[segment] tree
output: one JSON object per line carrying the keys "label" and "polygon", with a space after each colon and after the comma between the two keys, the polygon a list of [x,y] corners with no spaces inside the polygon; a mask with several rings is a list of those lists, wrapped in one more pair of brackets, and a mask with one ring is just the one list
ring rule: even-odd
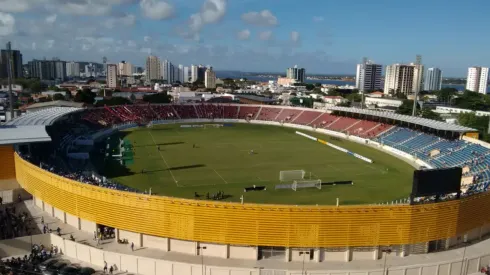
{"label": "tree", "polygon": [[131,94],[130,99],[131,101],[135,101],[136,100],[136,96],[133,94]]}
{"label": "tree", "polygon": [[489,116],[477,116],[475,112],[471,112],[469,113],[462,113],[458,114],[458,122],[460,125],[476,129],[482,134],[486,134],[488,129],[489,120]]}
{"label": "tree", "polygon": [[42,88],[42,86],[40,82],[35,82],[31,83],[28,87],[32,93],[40,93]]}
{"label": "tree", "polygon": [[56,86],[51,86],[47,88],[49,89],[48,90],[56,91],[60,91],[60,89]]}
{"label": "tree", "polygon": [[480,110],[485,111],[490,110],[490,97],[487,95],[485,95],[470,91],[465,91],[463,94],[454,99],[454,106],[460,108],[474,110]]}
{"label": "tree", "polygon": [[412,115],[413,105],[413,100],[403,100],[402,105],[400,105],[396,111],[396,113],[401,114],[408,115]]}
{"label": "tree", "polygon": [[61,93],[57,93],[53,95],[53,99],[54,101],[61,100],[65,100],[65,96]]}
{"label": "tree", "polygon": [[129,98],[121,97],[113,97],[109,99],[104,99],[96,102],[95,106],[99,107],[106,106],[125,105],[132,104],[131,100],[127,99]]}
{"label": "tree", "polygon": [[441,116],[437,113],[434,112],[428,108],[423,108],[420,112],[420,116],[424,118],[435,120],[441,121],[442,120]]}
{"label": "tree", "polygon": [[361,102],[362,100],[362,95],[357,93],[353,93],[346,96],[346,98],[351,102]]}
{"label": "tree", "polygon": [[145,95],[143,98],[143,101],[151,103],[170,103],[171,99],[171,97],[165,92],[161,92],[163,93],[158,93],[149,95]]}
{"label": "tree", "polygon": [[313,90],[315,87],[315,85],[311,84],[306,84],[306,89],[309,91]]}
{"label": "tree", "polygon": [[437,100],[440,102],[445,102],[450,103],[453,96],[457,94],[457,90],[453,88],[444,88],[440,90],[435,92],[436,97],[437,95]]}
{"label": "tree", "polygon": [[347,101],[348,102],[342,102],[338,104],[337,105],[337,106],[342,107],[349,107],[351,106],[351,102]]}
{"label": "tree", "polygon": [[78,92],[75,97],[74,100],[76,102],[82,102],[88,104],[93,104],[96,96],[96,94],[90,91],[92,90],[88,89],[83,89],[83,90]]}
{"label": "tree", "polygon": [[315,101],[311,98],[302,98],[294,97],[290,99],[291,104],[295,106],[301,106],[311,108],[313,107],[313,102]]}
{"label": "tree", "polygon": [[320,87],[323,85],[320,83],[315,83],[315,85],[314,83],[315,87]]}

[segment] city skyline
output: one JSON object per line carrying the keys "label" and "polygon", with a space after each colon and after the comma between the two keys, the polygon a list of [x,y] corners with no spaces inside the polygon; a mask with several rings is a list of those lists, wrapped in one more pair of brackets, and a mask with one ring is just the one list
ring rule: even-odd
{"label": "city skyline", "polygon": [[[279,6],[276,0],[263,1],[247,0],[236,2],[221,0],[196,0],[183,1],[142,0],[138,1],[118,0],[102,1],[74,0],[60,1],[0,0],[0,45],[12,40],[13,49],[19,49],[27,60],[56,56],[64,60],[89,60],[97,63],[106,55],[110,64],[125,60],[138,66],[144,66],[145,57],[150,54],[182,64],[212,64],[216,71],[237,70],[247,72],[280,72],[291,64],[301,64],[312,74],[353,74],[362,56],[369,56],[384,66],[395,63],[407,63],[416,54],[423,54],[426,67],[437,67],[444,71],[446,77],[464,77],[470,66],[490,66],[490,57],[486,52],[487,37],[481,35],[490,21],[483,12],[490,7],[490,3],[482,1],[477,9],[470,5],[458,5],[451,1],[434,0],[429,3],[417,0],[407,3],[401,2],[313,1],[306,5],[300,1],[283,0]],[[406,15],[415,13],[424,20],[405,20]],[[458,14],[458,21],[451,16],[441,17],[433,14]],[[298,15],[291,18],[291,11]],[[364,14],[374,15],[366,18]]]}

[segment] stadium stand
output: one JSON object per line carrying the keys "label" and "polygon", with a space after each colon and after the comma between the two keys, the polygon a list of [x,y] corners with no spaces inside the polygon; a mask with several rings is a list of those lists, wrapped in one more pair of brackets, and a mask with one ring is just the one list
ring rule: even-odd
{"label": "stadium stand", "polygon": [[314,120],[320,116],[319,112],[315,111],[303,111],[294,121],[295,124],[307,125],[311,123]]}
{"label": "stadium stand", "polygon": [[13,157],[14,157],[14,150],[12,146],[0,146],[0,180],[12,179],[15,178],[15,169]]}
{"label": "stadium stand", "polygon": [[[138,105],[116,106],[97,108],[79,112],[77,108],[56,108],[43,110],[23,116],[12,123],[19,124],[28,124],[51,123],[61,115],[71,118],[67,123],[78,124],[77,128],[67,125],[60,129],[67,129],[51,135],[60,145],[61,150],[65,152],[73,149],[74,140],[90,140],[90,136],[101,129],[109,127],[122,128],[132,127],[131,125],[167,120],[204,118],[209,119],[221,118],[228,119],[255,119],[265,121],[289,122],[297,124],[314,126],[351,135],[369,138],[417,157],[435,167],[450,167],[454,166],[469,167],[467,175],[475,177],[474,185],[470,186],[469,191],[487,190],[490,180],[490,150],[478,144],[473,144],[460,140],[450,140],[422,132],[410,129],[373,121],[310,110],[296,109],[288,107],[232,105],[204,104],[196,104],[176,105]],[[77,172],[69,169],[61,172],[72,178],[82,181],[88,181],[85,177],[72,173]],[[125,189],[126,187],[111,183],[113,188]],[[96,179],[94,184],[105,184],[100,179]],[[86,124],[79,124],[82,120]]]}
{"label": "stadium stand", "polygon": [[318,117],[311,122],[307,124],[315,127],[322,128],[327,125],[331,124],[333,122],[339,118],[327,113],[324,113],[324,114]]}
{"label": "stadium stand", "polygon": [[290,122],[295,120],[302,111],[301,110],[284,108],[280,113],[275,120],[279,122]]}
{"label": "stadium stand", "polygon": [[239,107],[235,106],[224,106],[224,117],[227,118],[233,119],[238,118],[238,111]]}
{"label": "stadium stand", "polygon": [[[375,251],[367,257],[379,260],[380,247],[392,244],[397,253],[405,253],[404,246],[428,246],[429,241],[454,241],[451,246],[459,245],[454,240],[473,236],[467,232],[474,229],[479,230],[481,239],[482,229],[488,221],[488,192],[469,198],[425,206],[357,206],[341,207],[340,211],[325,207],[262,206],[258,208],[252,204],[241,205],[238,212],[235,204],[195,204],[183,199],[145,196],[95,188],[89,185],[124,191],[137,192],[133,189],[100,176],[89,161],[68,159],[64,154],[49,154],[52,149],[65,153],[77,148],[77,140],[82,143],[103,132],[113,133],[115,129],[122,129],[139,126],[158,120],[235,118],[264,120],[322,127],[326,129],[368,138],[420,158],[434,167],[445,167],[458,166],[468,168],[464,175],[476,179],[468,187],[466,194],[480,193],[487,190],[490,184],[490,149],[479,144],[387,124],[379,121],[365,120],[358,116],[354,118],[312,110],[294,109],[289,107],[197,104],[193,105],[139,105],[115,106],[67,112],[62,120],[47,111],[38,120],[21,118],[16,123],[38,124],[45,123],[50,125],[49,132],[55,148],[32,145],[24,152],[19,151],[15,159],[18,179],[36,198],[36,203],[51,207],[52,213],[56,210],[65,215],[65,223],[69,223],[68,214],[75,216],[74,224],[82,225],[82,218],[102,224],[113,224],[122,231],[128,230],[132,233],[141,232],[138,238],[142,243],[148,241],[146,236],[167,238],[169,244],[192,240],[192,245],[208,242],[209,252],[215,244],[227,244],[227,253],[236,247],[241,250],[246,245],[253,249],[264,251],[266,246],[282,247],[294,254],[296,248],[313,247],[316,253],[324,255],[339,252],[340,258],[360,252]],[[0,147],[0,180],[4,174],[4,168],[12,173],[6,177],[16,176],[13,167],[5,168],[3,161],[12,163],[13,147]],[[305,239],[303,233],[309,228],[318,228],[309,239]],[[285,230],[265,230],[277,227],[280,221],[282,228],[299,228],[293,232]],[[0,219],[0,237],[5,234],[1,227],[8,222]],[[52,172],[72,180],[56,179]],[[252,233],[243,234],[235,228],[244,228]],[[145,219],[141,219],[142,210],[150,213]],[[260,238],[258,232],[273,232]],[[357,256],[350,256],[346,261],[357,260]],[[7,236],[16,236],[9,228]],[[345,222],[345,227],[337,223],[340,219]],[[285,184],[277,188],[292,188]],[[336,213],[334,218],[329,216],[332,211]],[[12,220],[23,217],[6,217]],[[189,223],[194,226],[188,231]],[[258,256],[251,256],[256,261]],[[353,226],[357,221],[359,226]]]}
{"label": "stadium stand", "polygon": [[34,112],[30,112],[17,118],[17,119],[7,122],[6,125],[26,126],[37,125],[48,125],[52,124],[55,120],[64,115],[73,112],[80,110],[80,108],[68,107],[57,107],[53,108],[45,109]]}
{"label": "stadium stand", "polygon": [[240,106],[239,112],[238,115],[238,119],[249,119],[255,117],[259,111],[260,109],[260,107],[252,106]]}
{"label": "stadium stand", "polygon": [[346,131],[355,124],[360,122],[360,120],[355,119],[347,117],[339,117],[331,124],[326,125],[326,129],[327,128],[331,130],[342,132]]}
{"label": "stadium stand", "polygon": [[257,120],[268,121],[275,121],[277,116],[280,114],[283,109],[281,108],[274,108],[262,107],[259,113],[255,119]]}

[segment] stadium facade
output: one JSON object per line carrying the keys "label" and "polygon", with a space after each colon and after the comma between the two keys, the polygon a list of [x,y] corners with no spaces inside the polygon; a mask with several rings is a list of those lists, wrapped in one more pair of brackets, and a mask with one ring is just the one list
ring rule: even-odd
{"label": "stadium facade", "polygon": [[[150,121],[154,124],[192,122],[219,122],[268,124],[316,131],[360,143],[395,155],[418,166],[437,167],[440,163],[427,161],[425,154],[417,155],[390,144],[388,138],[381,140],[380,136],[393,134],[407,128],[420,128],[439,136],[424,145],[429,147],[448,138],[460,137],[490,149],[488,144],[466,137],[475,135],[474,129],[427,120],[362,110],[335,107],[328,111],[273,106],[199,105],[146,105],[137,110],[137,106],[108,107],[96,109],[61,108],[44,110],[18,118],[1,130],[7,138],[0,147],[0,179],[16,179],[22,187],[32,195],[36,205],[54,217],[80,230],[92,233],[101,225],[116,228],[116,239],[127,239],[139,246],[192,255],[199,254],[198,247],[207,246],[206,256],[224,259],[259,260],[267,253],[283,255],[282,261],[304,261],[304,252],[308,250],[308,261],[316,262],[337,261],[379,260],[387,247],[402,257],[457,247],[466,242],[480,240],[490,233],[490,194],[470,187],[467,196],[457,200],[411,205],[310,206],[229,203],[154,196],[108,189],[79,182],[54,174],[27,160],[17,153],[22,145],[29,147],[31,142],[46,141],[46,131],[37,131],[38,141],[33,131],[41,126],[48,126],[73,114],[83,114],[80,118],[100,126],[96,132],[91,133],[94,140],[105,137],[121,129],[142,126]],[[407,143],[423,135],[418,132],[399,143]],[[15,141],[10,137],[20,131],[29,132]],[[473,184],[487,184],[484,177]]]}

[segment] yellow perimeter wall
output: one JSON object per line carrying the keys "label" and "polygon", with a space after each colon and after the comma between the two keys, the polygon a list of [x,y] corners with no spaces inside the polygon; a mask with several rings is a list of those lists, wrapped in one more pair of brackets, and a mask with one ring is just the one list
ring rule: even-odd
{"label": "yellow perimeter wall", "polygon": [[487,193],[456,201],[414,206],[323,206],[299,206],[243,204],[201,201],[142,195],[111,190],[80,183],[52,174],[15,156],[17,179],[23,188],[36,197],[66,212],[97,223],[125,230],[157,236],[196,241],[239,245],[301,247],[333,247],[390,245],[417,243],[452,237],[478,227],[490,221],[490,194]]}
{"label": "yellow perimeter wall", "polygon": [[0,180],[13,179],[15,179],[15,169],[14,152],[13,147],[10,145],[6,146],[0,146]]}

